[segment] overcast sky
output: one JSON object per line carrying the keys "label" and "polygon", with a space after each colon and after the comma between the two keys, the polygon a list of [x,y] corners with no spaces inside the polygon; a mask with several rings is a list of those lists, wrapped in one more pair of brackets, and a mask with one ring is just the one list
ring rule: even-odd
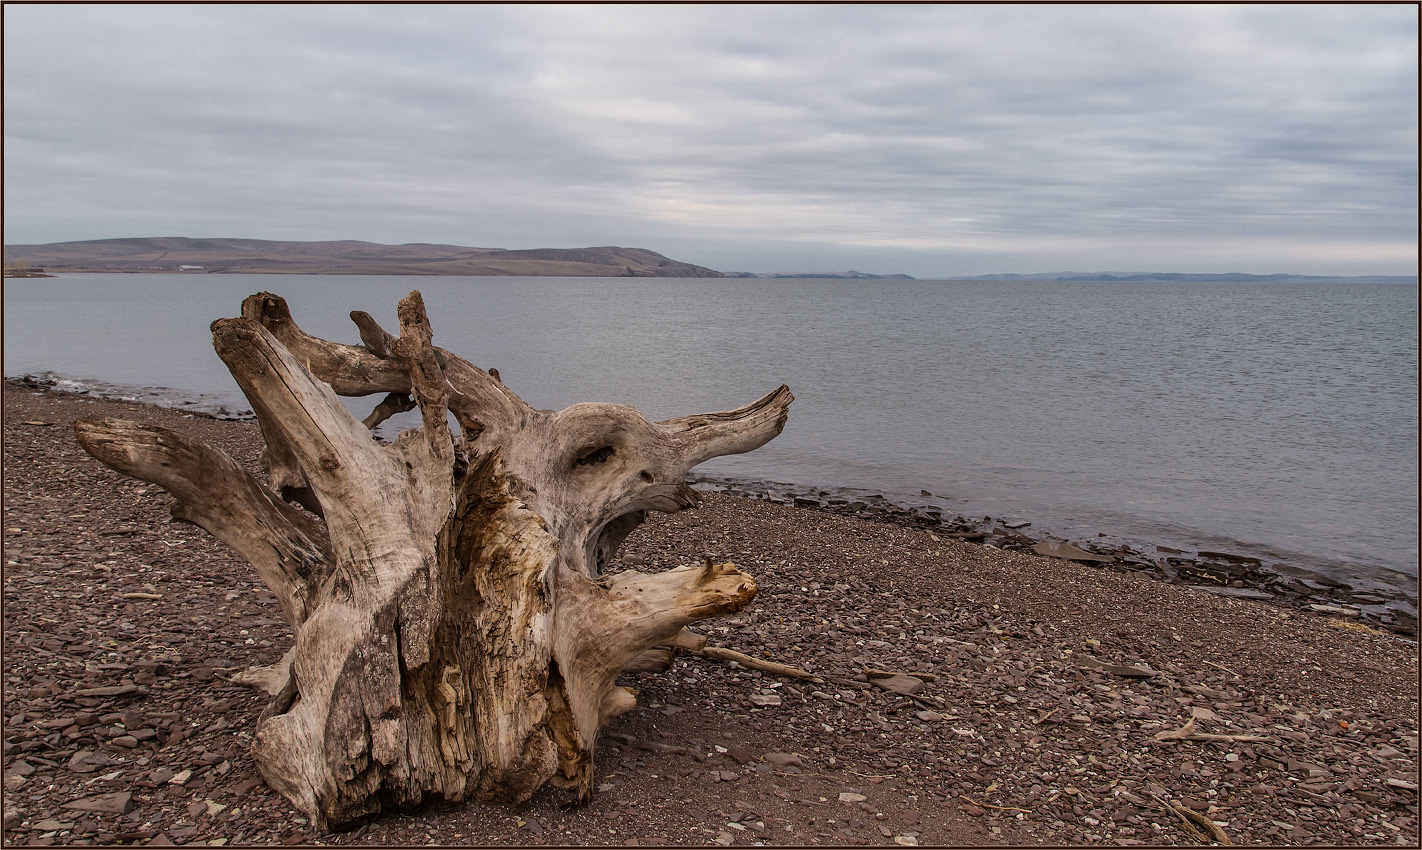
{"label": "overcast sky", "polygon": [[509,248],[633,245],[726,271],[850,270],[935,276],[1076,269],[1329,274],[1417,274],[1417,6],[412,6],[4,6],[4,241],[20,243],[154,235],[429,242]]}

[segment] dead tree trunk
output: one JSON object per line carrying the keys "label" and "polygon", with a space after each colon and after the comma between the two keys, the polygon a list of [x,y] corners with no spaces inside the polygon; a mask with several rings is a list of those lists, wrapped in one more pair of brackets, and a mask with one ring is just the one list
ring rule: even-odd
{"label": "dead tree trunk", "polygon": [[[224,453],[166,429],[113,419],[80,420],[75,428],[82,447],[109,467],[168,489],[175,518],[198,524],[233,548],[277,595],[296,635],[296,645],[274,672],[276,697],[259,720],[252,754],[264,778],[324,828],[339,827],[390,805],[408,807],[430,799],[490,799],[521,803],[547,783],[586,799],[592,787],[594,746],[600,727],[635,704],[634,695],[613,680],[648,648],[672,639],[687,623],[742,609],[756,593],[755,581],[732,565],[707,563],[651,574],[600,575],[624,538],[651,510],[674,511],[693,505],[697,496],[684,482],[687,471],[707,458],[757,449],[782,431],[793,395],[784,386],[741,409],[651,423],[631,406],[581,403],[557,412],[533,409],[490,374],[433,344],[422,298],[414,291],[399,304],[400,336],[388,335],[365,313],[352,313],[363,345],[343,345],[308,336],[293,322],[284,299],[264,292],[244,300],[241,317],[212,323],[214,346],[255,410],[266,445],[262,458],[272,485],[258,483]],[[423,424],[385,445],[369,434],[378,421],[418,406]],[[390,394],[363,423],[352,416],[337,395]]]}

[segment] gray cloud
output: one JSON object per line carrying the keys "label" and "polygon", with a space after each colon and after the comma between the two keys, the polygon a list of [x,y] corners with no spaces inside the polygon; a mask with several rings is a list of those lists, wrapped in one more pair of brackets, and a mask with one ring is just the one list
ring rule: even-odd
{"label": "gray cloud", "polygon": [[1417,10],[1407,6],[96,6],[5,7],[5,206],[8,243],[158,234],[450,242],[508,247],[632,244],[722,269],[784,270],[846,268],[923,274],[1167,266],[1183,270],[1417,273]]}

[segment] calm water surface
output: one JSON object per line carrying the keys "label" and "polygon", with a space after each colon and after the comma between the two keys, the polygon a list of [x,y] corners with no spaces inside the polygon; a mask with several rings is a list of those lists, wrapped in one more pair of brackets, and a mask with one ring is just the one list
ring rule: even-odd
{"label": "calm water surface", "polygon": [[243,296],[266,289],[287,297],[298,323],[314,334],[355,344],[359,338],[347,312],[365,309],[392,329],[396,301],[414,287],[424,292],[438,344],[484,367],[498,367],[506,383],[536,407],[557,409],[584,400],[634,404],[653,419],[738,407],[785,382],[797,393],[785,433],[756,453],[711,461],[699,469],[712,474],[871,491],[957,511],[1033,520],[1034,527],[1087,538],[1100,531],[1128,539],[1231,549],[1351,579],[1414,589],[1417,572],[1417,289],[1391,285],[1062,283],[1018,282],[272,276],[77,275],[4,283],[5,375],[49,372],[85,386],[148,388],[144,397],[238,410],[248,406],[212,349],[207,327],[213,318],[236,315]]}

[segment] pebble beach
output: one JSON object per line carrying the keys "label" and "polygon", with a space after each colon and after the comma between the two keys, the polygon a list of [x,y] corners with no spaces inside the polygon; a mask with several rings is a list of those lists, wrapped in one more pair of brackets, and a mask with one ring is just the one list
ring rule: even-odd
{"label": "pebble beach", "polygon": [[114,416],[165,425],[217,445],[255,473],[262,440],[256,425],[6,383],[4,397],[4,837],[6,844],[701,845],[1174,845],[1203,843],[1415,846],[1418,841],[1418,653],[1415,638],[1320,603],[1292,607],[1165,582],[1151,572],[1048,557],[984,534],[710,491],[698,510],[655,516],[625,541],[616,569],[660,570],[714,555],[753,574],[761,593],[746,610],[698,625],[712,645],[806,670],[814,679],[784,677],[689,654],[663,674],[626,674],[640,705],[605,729],[597,750],[598,793],[584,808],[566,809],[539,795],[521,812],[486,804],[448,804],[381,817],[346,833],[318,834],[258,776],[247,750],[266,696],[229,680],[242,669],[276,661],[293,641],[274,600],[249,567],[199,529],[170,522],[162,490],[105,469],[77,447],[71,423],[84,416]]}

